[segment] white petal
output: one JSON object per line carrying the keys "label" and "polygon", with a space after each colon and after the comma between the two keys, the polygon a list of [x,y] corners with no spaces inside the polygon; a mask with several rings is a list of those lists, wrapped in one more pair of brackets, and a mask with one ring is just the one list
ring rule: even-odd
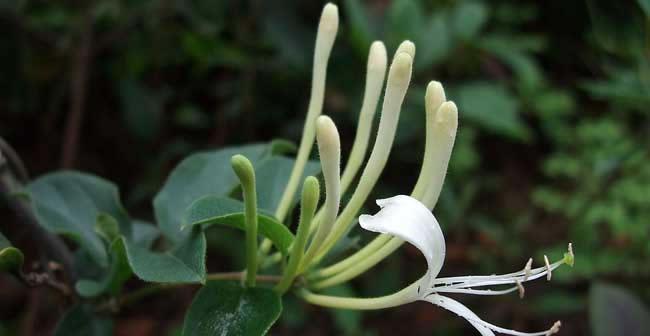
{"label": "white petal", "polygon": [[468,308],[459,302],[448,297],[437,294],[433,294],[421,299],[423,300],[439,306],[452,312],[464,318],[476,328],[483,335],[494,335],[493,331],[500,333],[517,336],[539,336],[550,335],[556,332],[559,328],[559,323],[557,322],[549,329],[544,331],[528,333],[502,328],[487,322],[481,319]]}
{"label": "white petal", "polygon": [[366,230],[393,235],[407,241],[419,249],[424,255],[427,261],[429,278],[428,288],[433,279],[437,276],[443,264],[445,256],[445,242],[440,226],[430,210],[419,201],[409,196],[399,195],[386,199],[376,200],[381,209],[376,215],[360,215],[359,220],[360,225]]}
{"label": "white petal", "polygon": [[432,294],[421,300],[426,301],[439,306],[452,312],[464,318],[471,324],[484,336],[495,336],[494,332],[485,326],[480,323],[481,319],[468,308],[460,303],[454,300],[447,297],[436,294]]}

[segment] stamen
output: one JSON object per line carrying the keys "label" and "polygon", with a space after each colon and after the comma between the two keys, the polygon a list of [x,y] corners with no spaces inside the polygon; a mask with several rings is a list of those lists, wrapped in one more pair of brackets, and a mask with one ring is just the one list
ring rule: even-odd
{"label": "stamen", "polygon": [[524,281],[527,281],[531,274],[532,261],[534,261],[530,257],[526,264],[524,270],[525,274]]}
{"label": "stamen", "polygon": [[[528,269],[528,274],[526,274],[526,269],[517,272],[499,275],[479,276],[465,276],[457,277],[437,278],[431,283],[435,286],[451,286],[461,288],[507,284],[514,284],[517,279],[523,282],[534,280],[546,275],[547,269],[545,266],[533,269]],[[565,263],[562,259],[550,265],[550,269],[553,270]],[[528,263],[533,263],[530,259]]]}
{"label": "stamen", "polygon": [[544,257],[544,261],[546,266],[547,272],[547,281],[550,281],[552,277],[552,270],[549,261],[548,257],[545,254]]}
{"label": "stamen", "polygon": [[545,336],[549,336],[558,333],[561,326],[561,321],[557,320],[559,321],[556,321],[546,334]]}
{"label": "stamen", "polygon": [[518,279],[516,283],[519,291],[519,295],[520,299],[522,299],[524,298],[525,290],[524,286],[523,286],[521,281],[519,280]]}
{"label": "stamen", "polygon": [[503,290],[481,289],[465,288],[458,288],[446,287],[434,288],[434,290],[429,292],[429,295],[437,293],[458,293],[462,294],[483,295],[502,295],[511,293],[518,290],[518,286],[514,286]]}

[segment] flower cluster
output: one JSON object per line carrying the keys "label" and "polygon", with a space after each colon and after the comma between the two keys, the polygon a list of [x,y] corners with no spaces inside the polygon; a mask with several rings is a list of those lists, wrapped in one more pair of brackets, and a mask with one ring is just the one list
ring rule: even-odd
{"label": "flower cluster", "polygon": [[[377,201],[381,209],[376,215],[360,215],[358,222],[363,229],[379,233],[378,237],[357,252],[334,264],[321,267],[323,258],[357,221],[357,215],[377,182],[387,162],[394,139],[401,108],[411,77],[415,46],[411,41],[404,41],[397,49],[388,68],[387,50],[381,41],[374,42],[370,48],[367,66],[366,84],[356,137],[345,167],[342,173],[340,168],[341,156],[339,133],[332,119],[321,115],[323,102],[328,59],[338,30],[338,11],[336,5],[328,4],[323,9],[316,39],[311,97],[302,138],[294,168],[275,216],[281,221],[286,218],[315,140],[317,141],[325,186],[326,199],[321,209],[316,211],[319,194],[318,181],[311,176],[304,181],[301,206],[301,215],[297,233],[282,280],[276,288],[281,292],[287,291],[297,276],[304,276],[306,286],[297,292],[305,301],[322,306],[349,309],[379,309],[401,305],[416,301],[426,301],[455,313],[464,318],[483,335],[492,335],[496,332],[514,335],[549,335],[559,331],[560,321],[542,332],[524,333],[498,327],[483,320],[459,302],[442,294],[451,293],[486,295],[500,295],[519,291],[520,297],[524,295],[523,283],[543,277],[551,279],[552,271],[564,264],[572,265],[574,257],[571,245],[562,259],[551,264],[545,256],[545,266],[533,269],[531,258],[521,271],[502,275],[438,277],[445,259],[445,242],[443,233],[432,211],[441,192],[458,125],[458,112],[455,103],[447,101],[442,85],[434,80],[428,84],[425,97],[426,121],[425,151],[419,176],[410,196],[400,195]],[[374,298],[354,298],[319,295],[315,291],[348,281],[365,272],[401,246],[405,241],[418,248],[425,257],[428,268],[424,276],[395,294]],[[373,121],[385,79],[385,89],[376,139],[366,162],[368,147]],[[341,195],[348,191],[366,161],[347,203],[341,206]],[[269,253],[270,243],[264,242],[261,248],[263,254]],[[491,289],[493,286],[510,286],[505,289]]]}

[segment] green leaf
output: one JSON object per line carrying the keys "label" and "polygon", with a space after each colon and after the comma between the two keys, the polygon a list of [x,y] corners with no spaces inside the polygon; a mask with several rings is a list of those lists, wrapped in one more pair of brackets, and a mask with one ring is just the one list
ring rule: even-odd
{"label": "green leaf", "polygon": [[264,33],[265,42],[274,47],[276,54],[275,59],[281,63],[301,72],[306,72],[310,70],[311,60],[310,61],[311,50],[313,50],[314,40],[313,25],[307,26],[302,19],[297,6],[278,6],[271,3],[263,2],[259,4],[264,14],[262,17],[262,25]]}
{"label": "green leaf", "polygon": [[69,236],[73,239],[93,257],[94,261],[105,267],[108,265],[108,258],[105,246],[95,230],[95,224],[100,214],[107,214],[113,217],[119,224],[119,230],[121,234],[131,238],[131,223],[126,212],[120,202],[117,187],[108,181],[95,176],[73,171],[63,171],[45,175],[30,183],[27,187],[32,205],[39,223],[50,231]]}
{"label": "green leaf", "polygon": [[446,13],[436,13],[429,18],[427,23],[421,31],[414,37],[417,48],[415,60],[415,67],[417,71],[425,70],[443,60],[450,50],[452,45],[452,41]]}
{"label": "green leaf", "polygon": [[59,321],[53,336],[111,336],[113,333],[113,323],[111,320],[95,315],[92,310],[92,307],[83,305],[76,305],[66,312],[62,319]]}
{"label": "green leaf", "polygon": [[359,0],[347,0],[343,2],[350,26],[349,37],[352,42],[352,44],[359,55],[367,56],[366,55],[373,39],[372,36],[372,31],[369,18],[364,7]]}
{"label": "green leaf", "polygon": [[619,287],[602,283],[596,283],[591,287],[590,294],[590,316],[592,331],[594,336],[622,335],[630,336],[642,336],[650,334],[650,313],[638,297],[624,289]]}
{"label": "green leaf", "polygon": [[451,17],[451,25],[454,32],[457,37],[463,40],[471,40],[479,33],[487,21],[488,17],[487,9],[483,3],[475,2],[461,2],[454,10]]}
{"label": "green leaf", "polygon": [[105,293],[116,295],[120,293],[124,283],[131,277],[132,271],[129,265],[125,251],[119,240],[115,240],[110,246],[110,267],[105,271],[96,279],[81,279],[75,284],[75,288],[80,295],[84,297],[96,297]]}
{"label": "green leaf", "polygon": [[646,17],[650,17],[650,0],[637,0],[637,2],[645,14]]}
{"label": "green leaf", "polygon": [[13,247],[6,237],[0,232],[0,272],[17,272],[21,269],[24,262],[24,256],[22,252],[18,249]]}
{"label": "green leaf", "polygon": [[271,289],[257,287],[253,288],[243,288],[234,283],[219,281],[209,281],[198,293],[192,303],[184,322],[183,336],[242,335],[258,336],[266,334],[280,315],[282,309],[281,298]]}
{"label": "green leaf", "polygon": [[285,139],[274,139],[269,143],[271,155],[279,155],[296,153],[298,149],[297,145],[293,142]]}
{"label": "green leaf", "polygon": [[268,143],[235,147],[230,147],[218,150],[194,154],[183,160],[172,172],[163,187],[156,196],[154,200],[154,208],[158,225],[166,237],[174,242],[184,239],[188,234],[181,231],[182,217],[185,210],[192,202],[206,195],[228,196],[238,184],[238,180],[232,170],[230,163],[231,157],[236,154],[241,154],[245,156],[254,164],[271,155]]}
{"label": "green leaf", "polygon": [[494,133],[524,140],[528,138],[528,130],[525,125],[520,119],[518,113],[518,101],[501,85],[484,82],[471,82],[460,87],[454,92],[459,106],[460,116],[472,121],[486,130],[494,132]]}
{"label": "green leaf", "polygon": [[150,140],[154,138],[159,132],[162,120],[164,103],[165,105],[169,93],[164,90],[156,90],[150,89],[142,85],[135,80],[127,79],[119,82],[118,90],[127,127],[132,134],[141,139]]}
{"label": "green leaf", "polygon": [[135,275],[142,280],[150,282],[167,283],[204,283],[206,276],[205,262],[206,244],[205,236],[202,231],[198,229],[193,229],[191,233],[184,241],[178,242],[174,248],[165,252],[156,252],[125,239],[124,237],[116,242],[120,245],[116,248],[121,248],[125,250],[128,263]]}
{"label": "green leaf", "polygon": [[613,2],[605,1],[587,0],[586,2],[592,25],[592,33],[600,47],[606,51],[615,55],[633,58],[645,58],[646,35],[645,31],[646,21],[646,13],[632,2]]}
{"label": "green leaf", "polygon": [[[245,230],[245,216],[243,212],[243,203],[233,199],[213,196],[207,196],[194,202],[187,210],[185,216],[184,227],[199,225],[207,226],[217,224]],[[258,214],[258,233],[274,242],[273,243],[282,253],[287,254],[288,250],[294,239],[294,237],[287,227],[273,218],[263,214]]]}
{"label": "green leaf", "polygon": [[[124,244],[120,241],[114,241],[121,237],[115,237],[110,245],[110,265],[108,269],[103,270],[97,277],[92,279],[88,278],[79,280],[75,286],[77,291],[81,296],[88,297],[96,297],[105,293],[116,295],[120,293],[125,282],[132,276],[133,272],[129,263]],[[159,232],[156,227],[151,224],[137,220],[133,222],[133,239],[129,244],[146,249],[150,248],[154,241],[159,236]],[[143,271],[139,270],[140,274]]]}
{"label": "green leaf", "polygon": [[132,224],[133,226],[133,239],[134,243],[138,245],[149,249],[160,235],[160,231],[157,227],[152,224],[145,221],[139,220],[134,220]]}
{"label": "green leaf", "polygon": [[[296,160],[280,156],[274,156],[259,163],[261,164],[255,166],[257,190],[257,194],[258,208],[273,213],[278,206],[284,190],[289,180],[290,175]],[[305,167],[301,180],[303,180],[308,176],[320,173],[320,163],[315,161],[308,161]],[[297,203],[300,195],[297,192],[292,203]]]}
{"label": "green leaf", "polygon": [[424,19],[422,13],[423,13],[419,1],[407,0],[396,0],[391,2],[391,6],[388,10],[387,19],[389,29],[387,30],[389,46],[397,46],[401,41],[414,38],[422,31]]}
{"label": "green leaf", "polygon": [[544,44],[542,40],[535,42],[535,36],[527,35],[522,36],[518,35],[508,35],[501,33],[499,34],[483,35],[479,43],[480,47],[493,54],[510,67],[516,76],[520,86],[524,89],[527,95],[533,95],[540,91],[540,87],[546,82],[540,68],[532,54],[533,50],[542,48]]}
{"label": "green leaf", "polygon": [[109,243],[113,242],[115,239],[119,238],[120,233],[119,230],[119,224],[113,217],[109,215],[104,213],[100,213],[97,218],[95,229],[97,233]]}

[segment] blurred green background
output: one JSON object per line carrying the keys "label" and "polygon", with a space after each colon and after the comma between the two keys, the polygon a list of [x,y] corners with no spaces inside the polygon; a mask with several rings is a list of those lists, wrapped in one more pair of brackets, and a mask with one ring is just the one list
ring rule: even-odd
{"label": "blurred green background", "polygon": [[[558,259],[570,240],[576,249],[576,267],[557,270],[551,283],[541,281],[528,286],[524,301],[516,297],[465,297],[461,300],[487,321],[518,330],[543,330],[559,319],[564,323],[561,335],[643,335],[650,322],[650,124],[650,1],[590,1],[336,0],[343,20],[330,62],[324,111],[337,122],[342,137],[344,158],[352,143],[363,91],[367,51],[372,40],[384,40],[391,55],[401,40],[411,39],[417,47],[413,80],[402,113],[397,138],[389,163],[371,199],[410,192],[418,174],[424,144],[424,89],[429,80],[441,81],[460,112],[460,128],[441,199],[434,211],[444,229],[449,250],[442,276],[507,272],[522,268],[530,255],[540,264],[543,253]],[[299,141],[309,96],[312,56],[316,27],[323,2],[288,1],[137,0],[52,1],[0,0],[0,134],[19,152],[33,177],[63,167],[89,171],[118,183],[130,213],[151,215],[151,199],[175,163],[196,150],[278,138]],[[476,333],[466,321],[427,303],[417,303],[395,309],[362,313],[321,309],[287,296],[284,315],[270,334],[392,335],[397,332],[416,335],[467,335]],[[39,289],[31,292],[4,275],[0,279],[0,335],[46,335],[62,312],[61,304]],[[175,335],[195,287],[164,294],[117,314],[116,335]],[[332,289],[331,294],[378,295],[394,292],[421,274],[425,263],[415,248],[407,247],[350,284]],[[229,270],[241,264],[241,237],[229,231],[212,230],[209,236],[209,270]],[[3,207],[2,220],[21,222]],[[359,246],[373,236],[358,231]],[[30,237],[22,237],[22,250],[29,250]]]}

